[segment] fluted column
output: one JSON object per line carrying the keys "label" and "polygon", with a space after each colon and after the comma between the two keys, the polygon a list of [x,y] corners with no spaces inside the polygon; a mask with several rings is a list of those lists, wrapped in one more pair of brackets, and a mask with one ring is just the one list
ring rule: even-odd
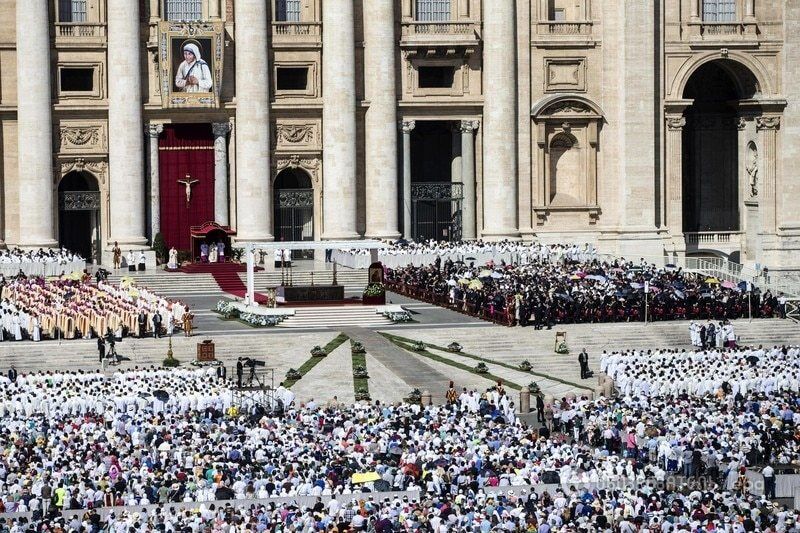
{"label": "fluted column", "polygon": [[152,123],[147,126],[145,132],[149,142],[149,210],[150,238],[152,243],[156,234],[160,232],[160,177],[159,160],[158,139],[163,130],[163,124]]}
{"label": "fluted column", "polygon": [[484,50],[483,67],[485,95],[484,102],[483,147],[483,171],[484,225],[482,236],[487,239],[495,240],[519,237],[518,221],[517,172],[516,85],[515,0],[505,0],[501,2],[493,2],[484,11]]}
{"label": "fluted column", "polygon": [[415,121],[403,121],[401,125],[403,137],[403,190],[402,194],[403,216],[403,238],[408,239],[412,239],[412,209],[411,186],[412,177],[411,172],[411,133],[415,127]]}
{"label": "fluted column", "polygon": [[756,124],[759,132],[760,142],[762,148],[761,167],[761,176],[759,190],[759,213],[761,221],[761,234],[773,234],[777,233],[776,214],[777,144],[777,133],[780,126],[780,116],[766,116],[757,118]]}
{"label": "fluted column", "polygon": [[20,153],[19,170],[19,223],[18,244],[27,247],[49,247],[58,245],[55,238],[52,141],[51,83],[48,2],[40,1],[17,1],[16,9],[18,115],[17,113],[18,143]]}
{"label": "fluted column", "polygon": [[107,0],[108,63],[108,101],[110,198],[111,242],[118,242],[121,247],[141,246],[145,244],[145,183],[143,149],[143,130],[141,80],[141,51],[143,44],[141,39],[139,3],[126,0]]}
{"label": "fluted column", "polygon": [[237,185],[237,240],[254,242],[273,241],[272,187],[270,171],[269,77],[270,67],[266,64],[267,52],[267,11],[263,0],[237,0],[235,4],[236,70],[237,107],[236,112],[236,163]]}
{"label": "fluted column", "polygon": [[666,117],[666,170],[667,174],[666,183],[666,206],[667,226],[673,239],[673,245],[681,249],[685,247],[683,235],[682,164],[682,134],[687,120],[681,115]]}
{"label": "fluted column", "polygon": [[364,51],[366,94],[369,105],[365,118],[366,164],[366,235],[373,238],[399,238],[397,201],[398,189],[397,133],[394,12],[394,0],[372,0],[364,3],[365,47]]}
{"label": "fluted column", "polygon": [[323,109],[323,239],[334,240],[355,239],[359,237],[356,228],[357,215],[356,150],[355,50],[354,21],[354,0],[324,0],[323,5],[323,59],[322,72],[324,100]]}
{"label": "fluted column", "polygon": [[469,240],[477,238],[476,219],[476,190],[475,167],[475,156],[474,133],[479,124],[477,121],[462,121],[460,126],[461,136],[461,162],[462,164],[461,173],[463,185],[462,218],[462,239]]}
{"label": "fluted column", "polygon": [[222,123],[213,123],[212,128],[214,139],[215,171],[214,175],[215,209],[215,222],[221,225],[225,226],[229,225],[229,190],[228,167],[228,153],[227,136],[231,129],[231,124],[227,122]]}

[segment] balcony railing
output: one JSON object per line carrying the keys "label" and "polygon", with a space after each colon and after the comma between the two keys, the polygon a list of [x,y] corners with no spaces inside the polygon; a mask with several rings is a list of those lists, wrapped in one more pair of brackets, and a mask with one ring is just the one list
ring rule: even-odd
{"label": "balcony railing", "polygon": [[305,23],[293,22],[275,22],[273,25],[273,29],[274,35],[287,36],[319,36],[321,33],[321,24],[314,22]]}
{"label": "balcony railing", "polygon": [[721,245],[728,246],[733,245],[738,247],[741,232],[735,231],[722,231],[718,232],[684,232],[685,241],[687,245]]}
{"label": "balcony railing", "polygon": [[105,24],[97,23],[89,23],[81,22],[79,23],[56,23],[56,36],[65,38],[72,37],[78,38],[97,37],[105,37]]}
{"label": "balcony railing", "polygon": [[544,24],[547,33],[553,35],[585,35],[591,33],[591,23],[582,21],[575,22],[561,21],[556,22],[550,21]]}
{"label": "balcony railing", "polygon": [[757,39],[757,24],[754,22],[744,22],[740,21],[732,22],[711,22],[701,21],[689,23],[689,35],[696,39],[713,41],[736,40]]}
{"label": "balcony railing", "polygon": [[480,29],[480,25],[472,22],[406,22],[402,24],[402,39],[406,41],[417,39],[424,41],[440,40],[453,41],[470,41],[479,39]]}

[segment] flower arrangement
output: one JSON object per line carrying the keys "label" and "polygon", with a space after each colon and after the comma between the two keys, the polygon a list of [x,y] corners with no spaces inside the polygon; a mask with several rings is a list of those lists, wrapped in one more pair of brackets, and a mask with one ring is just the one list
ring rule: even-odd
{"label": "flower arrangement", "polygon": [[377,297],[381,296],[385,294],[385,289],[382,283],[371,283],[363,290],[363,297]]}
{"label": "flower arrangement", "polygon": [[359,365],[353,368],[353,377],[356,378],[369,378],[369,376],[366,367],[361,365]]}
{"label": "flower arrangement", "polygon": [[486,364],[482,362],[480,362],[476,365],[475,370],[476,373],[484,374],[489,372],[489,370]]}
{"label": "flower arrangement", "polygon": [[235,307],[233,302],[228,300],[219,300],[215,306],[214,311],[222,315],[227,319],[231,319],[240,318],[240,313],[239,309]]}
{"label": "flower arrangement", "polygon": [[401,311],[384,312],[383,316],[387,318],[396,323],[408,322],[412,321],[412,317],[410,312],[405,310]]}
{"label": "flower arrangement", "polygon": [[355,354],[361,354],[366,353],[366,350],[362,343],[358,341],[355,341],[351,346],[351,352]]}
{"label": "flower arrangement", "polygon": [[519,365],[520,370],[527,372],[531,371],[532,367],[531,363],[527,360],[523,360]]}
{"label": "flower arrangement", "polygon": [[425,343],[421,341],[415,341],[412,345],[412,350],[415,351],[420,352],[426,350],[427,347]]}
{"label": "flower arrangement", "polygon": [[463,349],[463,348],[460,344],[456,342],[451,342],[447,347],[448,351],[455,353],[460,353]]}
{"label": "flower arrangement", "polygon": [[318,345],[314,346],[310,352],[313,357],[323,357],[327,356],[327,353],[321,346]]}
{"label": "flower arrangement", "polygon": [[530,391],[531,395],[537,396],[541,394],[541,390],[539,386],[536,382],[531,382],[528,386],[528,390]]}
{"label": "flower arrangement", "polygon": [[415,387],[404,400],[408,403],[415,404],[420,404],[422,400],[422,394],[420,390]]}
{"label": "flower arrangement", "polygon": [[302,378],[302,374],[297,370],[293,368],[291,368],[287,371],[286,376],[286,380],[296,381]]}
{"label": "flower arrangement", "polygon": [[566,342],[562,341],[563,342],[558,343],[556,347],[555,352],[558,354],[568,354],[569,352]]}
{"label": "flower arrangement", "polygon": [[252,326],[257,327],[275,326],[281,321],[283,317],[261,315],[254,313],[242,313],[237,317],[241,320]]}
{"label": "flower arrangement", "polygon": [[371,399],[368,389],[365,387],[359,387],[355,392],[355,401],[370,401]]}

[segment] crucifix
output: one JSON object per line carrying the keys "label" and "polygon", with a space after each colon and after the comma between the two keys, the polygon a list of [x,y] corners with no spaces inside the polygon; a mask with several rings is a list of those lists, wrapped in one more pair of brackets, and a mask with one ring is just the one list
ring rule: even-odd
{"label": "crucifix", "polygon": [[177,182],[183,184],[185,187],[187,209],[191,200],[192,190],[192,186],[200,180],[196,179],[192,179],[190,175],[186,174],[186,178],[177,180]]}

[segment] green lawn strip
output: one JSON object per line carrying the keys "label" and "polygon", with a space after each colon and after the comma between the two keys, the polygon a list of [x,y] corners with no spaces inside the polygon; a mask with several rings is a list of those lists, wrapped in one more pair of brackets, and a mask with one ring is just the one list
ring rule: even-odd
{"label": "green lawn strip", "polygon": [[[367,369],[366,362],[366,353],[351,353],[352,357],[352,366],[353,372],[357,366],[361,366]],[[359,389],[364,389],[369,392],[369,378],[358,378],[354,377],[353,380],[354,393],[358,393]]]}
{"label": "green lawn strip", "polygon": [[462,363],[441,356],[427,350],[417,351],[412,349],[413,341],[385,333],[381,333],[389,340],[399,347],[408,351],[411,353],[420,355],[436,361],[471,373],[496,383],[501,381],[511,389],[519,390],[523,387],[506,379],[489,373],[480,373],[475,370],[475,367],[471,367]]}
{"label": "green lawn strip", "polygon": [[[325,358],[311,356],[296,370],[301,374],[301,378],[294,380],[284,379],[283,383],[286,388],[290,388],[315,367],[319,363]],[[341,333],[322,348],[329,355],[336,349],[348,340],[348,336],[342,333]]]}
{"label": "green lawn strip", "polygon": [[[531,370],[527,372],[533,375],[585,390],[593,390],[591,387],[566,380],[561,378]],[[457,355],[463,356],[474,360],[497,365],[523,373],[526,372],[515,366],[510,364],[488,359],[461,351]],[[385,333],[383,334],[391,340],[395,340],[406,343],[413,344],[414,340]],[[426,342],[425,345],[444,352],[451,353],[447,348],[439,346]]]}

